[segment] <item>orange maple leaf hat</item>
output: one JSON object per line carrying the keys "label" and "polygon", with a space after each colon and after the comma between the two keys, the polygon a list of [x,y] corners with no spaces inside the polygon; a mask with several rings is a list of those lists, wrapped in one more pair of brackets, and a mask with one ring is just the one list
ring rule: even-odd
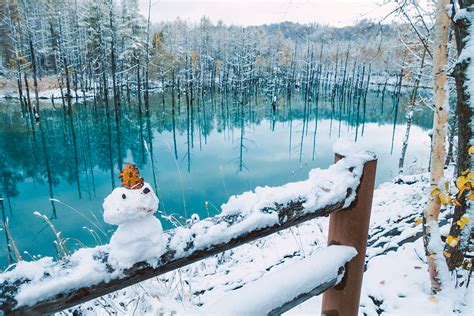
{"label": "orange maple leaf hat", "polygon": [[140,189],[143,187],[144,183],[144,179],[140,177],[140,172],[138,168],[135,164],[129,163],[127,162],[125,166],[121,172],[120,171],[119,177],[122,181],[122,187],[129,189]]}

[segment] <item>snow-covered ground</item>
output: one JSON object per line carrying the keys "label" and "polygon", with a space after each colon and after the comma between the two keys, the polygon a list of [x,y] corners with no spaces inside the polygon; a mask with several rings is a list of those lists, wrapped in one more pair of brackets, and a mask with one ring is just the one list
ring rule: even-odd
{"label": "snow-covered ground", "polygon": [[[61,91],[58,87],[53,89],[48,89],[39,91],[38,94],[39,99],[44,100],[51,100],[51,98],[56,99],[62,99]],[[10,98],[14,99],[18,99],[19,95],[17,90],[11,88],[8,88],[0,90],[0,98],[4,98],[8,99]],[[84,94],[87,99],[93,97],[93,91],[88,91],[84,93]],[[82,99],[83,95],[82,91],[78,90],[77,95],[78,93],[78,98]],[[30,98],[33,99],[35,98],[34,92],[30,92]],[[75,93],[76,92],[72,91],[72,96],[75,97]],[[66,89],[63,89],[63,93],[66,94]]]}
{"label": "snow-covered ground", "polygon": [[[46,88],[42,89],[40,88],[38,92],[38,97],[42,100],[61,99],[62,97],[61,90],[58,88]],[[19,99],[19,94],[17,88],[9,86],[4,88],[0,89],[0,99]],[[81,90],[77,90],[77,96],[81,101],[84,97],[89,98],[94,97],[94,90],[89,90],[84,92],[84,94]],[[161,82],[153,81],[149,81],[149,91],[158,91],[163,88]],[[35,98],[34,91],[30,91],[30,98],[33,99]],[[72,89],[71,93],[74,99],[76,96],[76,91]],[[66,94],[66,88],[63,88],[63,94]],[[135,87],[131,86],[133,92]]]}
{"label": "snow-covered ground", "polygon": [[[421,225],[416,225],[416,221],[420,216],[427,202],[428,174],[401,178],[392,183],[384,183],[374,192],[374,198],[367,255],[367,268],[364,278],[359,315],[473,315],[473,299],[472,285],[468,290],[464,287],[434,296],[430,292],[430,285],[421,235]],[[124,315],[133,314],[137,315],[174,314],[185,315],[202,313],[209,307],[217,304],[230,291],[241,288],[246,284],[259,279],[270,272],[277,272],[325,247],[328,219],[324,218],[310,221],[295,227],[202,261],[173,272],[144,282],[80,306],[81,311],[90,315],[100,315],[115,314]],[[318,314],[320,310],[321,297],[317,296],[286,313],[289,315]],[[441,213],[441,231],[446,234],[448,229],[447,213]],[[73,309],[62,313],[71,313]]]}

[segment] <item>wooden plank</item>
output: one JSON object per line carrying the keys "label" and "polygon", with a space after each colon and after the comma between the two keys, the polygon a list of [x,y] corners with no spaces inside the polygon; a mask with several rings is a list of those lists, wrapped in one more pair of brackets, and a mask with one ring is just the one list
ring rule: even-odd
{"label": "wooden plank", "polygon": [[329,281],[322,284],[317,285],[314,289],[306,293],[302,293],[296,297],[292,300],[273,310],[268,313],[269,316],[277,316],[281,315],[286,312],[310,299],[313,297],[321,294],[327,290],[335,286],[340,283],[340,276],[344,275],[345,271],[344,267],[341,267],[339,273],[338,277],[336,277]]}

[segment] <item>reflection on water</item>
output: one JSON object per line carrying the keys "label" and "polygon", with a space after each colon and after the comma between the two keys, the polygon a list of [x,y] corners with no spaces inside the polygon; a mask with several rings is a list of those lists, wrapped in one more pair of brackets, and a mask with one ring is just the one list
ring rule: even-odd
{"label": "reflection on water", "polygon": [[[21,112],[16,101],[0,104],[0,134],[1,208],[3,219],[9,218],[10,229],[20,250],[30,254],[55,255],[53,234],[41,219],[32,213],[38,211],[49,217],[72,249],[107,242],[107,235],[99,232],[102,226],[105,232],[113,229],[102,222],[102,200],[119,182],[117,176],[122,165],[129,161],[138,165],[144,178],[154,186],[160,201],[160,209],[163,214],[188,217],[194,212],[203,217],[217,213],[219,207],[231,195],[252,189],[258,185],[279,185],[286,182],[304,179],[311,168],[329,166],[333,160],[332,144],[340,137],[356,138],[361,147],[374,151],[379,155],[377,182],[388,181],[396,174],[404,128],[403,109],[393,110],[390,98],[383,100],[374,93],[369,95],[364,110],[358,113],[353,105],[332,103],[328,100],[306,102],[297,94],[290,101],[280,97],[275,110],[265,97],[253,97],[242,105],[231,95],[225,96],[208,94],[203,101],[196,101],[188,108],[184,101],[176,100],[174,108],[169,95],[165,95],[164,104],[161,95],[151,96],[150,114],[139,113],[135,104],[123,104],[117,117],[113,112],[107,116],[102,108],[94,105],[92,101],[76,105],[72,115],[43,104],[41,123],[34,123]],[[429,138],[425,130],[431,125],[431,112],[419,111],[415,115],[406,162],[424,167],[428,164]],[[2,231],[1,239],[0,266],[7,264],[6,234]],[[172,227],[168,221],[163,220],[165,227]],[[391,154],[393,132],[394,150]]]}

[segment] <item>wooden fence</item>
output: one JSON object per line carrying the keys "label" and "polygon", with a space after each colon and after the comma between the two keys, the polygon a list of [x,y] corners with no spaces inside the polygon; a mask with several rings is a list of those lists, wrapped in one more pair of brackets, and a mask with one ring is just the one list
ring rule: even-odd
{"label": "wooden fence", "polygon": [[[132,267],[123,271],[116,277],[107,280],[103,280],[85,287],[50,295],[45,294],[43,298],[32,306],[25,304],[19,306],[16,297],[20,287],[30,281],[23,278],[2,280],[0,273],[0,310],[7,315],[36,315],[57,312],[105,295],[143,281],[180,268],[190,264],[288,228],[318,217],[330,216],[328,244],[352,246],[357,250],[358,254],[345,266],[340,267],[339,272],[345,274],[341,282],[337,285],[337,278],[325,284],[315,284],[314,291],[307,293],[302,293],[291,299],[282,307],[275,306],[276,314],[283,312],[307,299],[324,291],[322,313],[326,315],[357,315],[359,304],[368,233],[368,228],[374,187],[376,164],[376,157],[372,155],[364,164],[362,173],[356,192],[356,198],[349,206],[345,206],[346,198],[335,203],[316,210],[309,211],[305,209],[305,200],[292,201],[284,205],[276,204],[271,208],[265,208],[262,212],[278,215],[278,221],[271,225],[237,233],[228,241],[215,243],[205,248],[193,248],[192,240],[188,245],[186,255],[178,255],[175,250],[168,249],[160,259],[160,264],[153,266],[146,262],[137,263]],[[242,215],[235,214],[218,216],[199,221],[209,226],[225,224],[228,228],[240,224]],[[102,260],[104,265],[107,265],[107,255],[102,253],[97,260]],[[170,241],[177,229],[166,231]],[[346,199],[353,193],[348,187]],[[58,265],[63,264],[67,270],[67,264],[59,260]],[[343,158],[336,154],[336,161]],[[200,236],[193,236],[194,240]]]}

